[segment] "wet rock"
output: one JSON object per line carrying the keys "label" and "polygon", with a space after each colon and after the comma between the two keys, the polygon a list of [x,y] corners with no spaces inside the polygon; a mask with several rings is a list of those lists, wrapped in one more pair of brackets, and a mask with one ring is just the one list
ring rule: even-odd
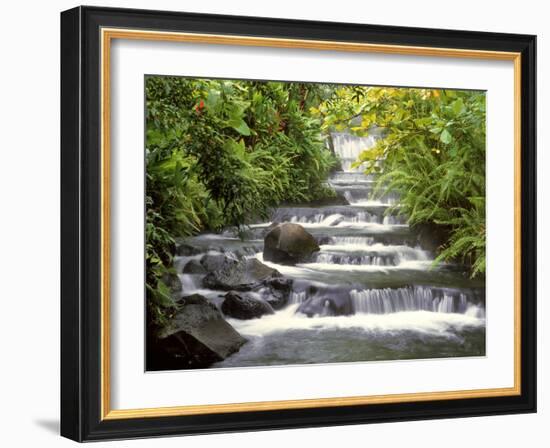
{"label": "wet rock", "polygon": [[166,327],[148,338],[147,345],[147,370],[167,370],[197,368],[203,368],[220,361],[239,350],[246,341],[223,317],[221,312],[203,296],[195,294],[183,298],[178,302],[179,308],[176,314]]}
{"label": "wet rock", "polygon": [[202,257],[200,261],[201,264],[207,272],[211,272],[225,269],[238,263],[238,259],[236,257],[232,257],[222,253],[216,254],[207,254]]}
{"label": "wet rock", "polygon": [[254,258],[248,259],[234,259],[227,257],[223,262],[216,261],[216,263],[208,264],[203,263],[203,266],[211,266],[216,265],[217,269],[211,271],[203,278],[203,287],[211,289],[248,291],[257,288],[265,282],[274,278],[281,277],[281,274],[276,270],[267,266]]}
{"label": "wet rock", "polygon": [[259,251],[261,247],[257,248],[253,246],[245,246],[235,251],[235,255],[239,258],[242,258],[248,256],[253,256]]}
{"label": "wet rock", "polygon": [[310,201],[306,203],[284,204],[290,206],[311,207],[317,207],[339,205],[350,205],[349,201],[346,198],[342,192],[334,191],[334,195],[330,196],[326,196],[315,200]]}
{"label": "wet rock", "polygon": [[199,260],[191,260],[184,266],[183,271],[183,273],[194,274],[202,274],[207,272],[203,265],[201,264]]}
{"label": "wet rock", "polygon": [[318,207],[331,206],[350,205],[349,201],[346,198],[343,193],[333,190],[331,195],[329,195],[307,202],[286,202],[280,206],[287,207]]}
{"label": "wet rock", "polygon": [[180,244],[178,244],[176,248],[176,255],[181,256],[190,256],[199,254],[203,251],[200,248],[192,246],[188,244],[184,243]]}
{"label": "wet rock", "polygon": [[438,225],[434,223],[423,223],[421,224],[417,224],[411,229],[417,234],[417,242],[423,249],[433,253],[437,253],[440,247],[444,245],[448,241],[450,232],[450,227]]}
{"label": "wet rock", "polygon": [[312,253],[320,250],[315,238],[304,229],[301,225],[293,223],[284,223],[275,227],[265,236],[263,256],[264,260],[282,264],[294,265],[294,264],[306,261],[310,258]]}
{"label": "wet rock", "polygon": [[318,316],[336,316],[349,315],[353,314],[353,307],[349,297],[347,294],[342,296],[328,297],[310,297],[300,305],[296,312],[304,314],[309,317]]}
{"label": "wet rock", "polygon": [[238,294],[233,291],[231,291],[224,296],[224,300],[221,307],[223,313],[228,316],[239,319],[251,319],[260,317],[267,314],[273,314],[274,312],[272,307],[266,302],[249,294]]}
{"label": "wet rock", "polygon": [[176,293],[182,290],[182,284],[177,274],[173,273],[167,273],[162,276],[162,282],[169,288],[171,293]]}
{"label": "wet rock", "polygon": [[264,300],[271,305],[272,309],[278,310],[282,309],[287,304],[292,287],[293,280],[281,277],[276,277],[264,281],[264,286],[262,289],[262,295]]}
{"label": "wet rock", "polygon": [[322,235],[316,237],[317,244],[320,245],[334,244],[334,242],[333,237],[329,236]]}

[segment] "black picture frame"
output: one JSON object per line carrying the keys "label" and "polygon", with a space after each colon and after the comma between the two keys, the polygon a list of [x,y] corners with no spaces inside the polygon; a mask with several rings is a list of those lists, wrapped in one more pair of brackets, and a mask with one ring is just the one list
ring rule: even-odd
{"label": "black picture frame", "polygon": [[[93,7],[78,7],[61,13],[61,392],[61,435],[79,441],[306,427],[536,412],[536,95],[536,36],[526,35],[322,22]],[[194,33],[380,44],[521,53],[521,330],[521,394],[512,396],[458,399],[400,403],[336,406],[302,409],[269,410],[195,415],[112,419],[102,419],[101,402],[101,201],[100,102],[101,96],[100,31],[102,27]]]}

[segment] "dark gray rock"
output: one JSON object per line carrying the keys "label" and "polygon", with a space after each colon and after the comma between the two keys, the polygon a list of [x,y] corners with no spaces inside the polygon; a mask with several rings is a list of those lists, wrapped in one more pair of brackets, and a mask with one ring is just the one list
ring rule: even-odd
{"label": "dark gray rock", "polygon": [[207,272],[219,271],[220,270],[227,269],[239,262],[238,261],[237,257],[232,257],[227,255],[223,253],[219,253],[215,254],[207,254],[202,257],[200,262]]}
{"label": "dark gray rock", "polygon": [[246,341],[230,324],[225,321],[221,312],[203,296],[196,294],[182,298],[178,303],[179,309],[168,325],[149,338],[147,342],[147,370],[165,370],[203,368],[220,361],[239,350]]}
{"label": "dark gray rock", "polygon": [[222,312],[227,316],[239,319],[251,319],[260,317],[267,314],[273,314],[274,312],[272,307],[266,302],[249,294],[238,294],[233,291],[231,291],[224,296],[224,300],[221,307]]}
{"label": "dark gray rock", "polygon": [[337,191],[333,191],[334,194],[329,196],[329,195],[304,203],[305,202],[293,203],[286,203],[283,205],[293,207],[291,206],[306,207],[315,207],[343,205],[350,205],[349,201],[346,198],[342,193]]}
{"label": "dark gray rock", "polygon": [[434,223],[424,223],[413,225],[412,230],[417,234],[417,242],[423,249],[431,252],[432,253],[438,253],[441,247],[448,241],[451,229],[447,226],[438,225]]}
{"label": "dark gray rock", "polygon": [[272,261],[276,263],[293,265],[308,260],[314,252],[319,251],[320,249],[314,237],[305,230],[301,225],[293,223],[283,223],[272,229],[264,238],[264,245],[263,258],[267,261]]}
{"label": "dark gray rock", "polygon": [[171,293],[177,293],[182,290],[182,284],[177,274],[173,273],[167,273],[162,276],[162,282],[169,288]]}
{"label": "dark gray rock", "polygon": [[191,260],[184,266],[183,271],[183,273],[196,274],[202,274],[207,272],[205,268],[201,263],[200,261],[196,260]]}
{"label": "dark gray rock", "polygon": [[293,280],[281,277],[276,277],[264,281],[264,286],[262,289],[262,295],[265,301],[270,304],[273,309],[278,310],[282,309],[288,302],[288,298],[292,289]]}
{"label": "dark gray rock", "polygon": [[353,307],[349,297],[346,293],[346,295],[330,297],[320,297],[314,296],[309,298],[298,307],[297,312],[307,315],[308,317],[319,316],[337,316],[353,314]]}
{"label": "dark gray rock", "polygon": [[[203,287],[212,289],[248,291],[258,287],[266,281],[278,277],[282,275],[276,270],[265,265],[254,258],[250,259],[237,259],[227,258],[223,262],[216,263],[217,269],[210,272],[203,278]],[[208,265],[213,267],[214,263]]]}
{"label": "dark gray rock", "polygon": [[190,256],[199,254],[203,252],[200,248],[192,246],[188,244],[184,243],[177,245],[176,250],[176,255],[181,256]]}

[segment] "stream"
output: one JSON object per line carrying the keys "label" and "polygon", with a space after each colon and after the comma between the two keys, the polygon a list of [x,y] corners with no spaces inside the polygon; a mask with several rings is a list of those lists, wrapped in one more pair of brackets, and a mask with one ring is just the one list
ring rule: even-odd
{"label": "stream", "polygon": [[[201,249],[201,253],[176,257],[175,263],[179,273],[191,259],[199,260],[206,253],[222,253],[255,258],[293,281],[287,305],[274,313],[250,320],[226,319],[248,341],[240,350],[212,367],[229,367],[438,358],[485,355],[485,286],[483,280],[471,281],[463,267],[450,264],[431,265],[435,254],[419,246],[417,237],[402,218],[384,214],[388,206],[400,203],[398,196],[389,194],[373,200],[372,195],[375,178],[353,169],[351,165],[361,151],[375,143],[374,137],[359,137],[337,132],[333,136],[334,150],[341,162],[341,171],[334,172],[327,182],[348,201],[349,205],[282,207],[273,211],[271,221],[253,225],[246,240],[241,240],[231,231],[214,234],[204,234],[185,240],[188,244]],[[263,237],[272,222],[298,223],[314,236],[320,247],[309,262],[292,266],[277,264],[262,260]],[[203,288],[201,274],[179,274],[185,294],[200,293],[219,307],[226,292]],[[345,304],[351,311],[345,315],[335,315],[328,303],[322,304],[326,296]],[[317,298],[322,311],[308,314],[308,303],[314,303]]]}

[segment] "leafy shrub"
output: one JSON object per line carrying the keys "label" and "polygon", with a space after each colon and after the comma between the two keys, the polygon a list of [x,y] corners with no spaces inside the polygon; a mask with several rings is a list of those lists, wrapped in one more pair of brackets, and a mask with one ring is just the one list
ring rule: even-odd
{"label": "leafy shrub", "polygon": [[309,108],[319,104],[330,91],[326,86],[298,83],[215,80],[152,76],[146,78],[146,226],[146,256],[148,303],[151,322],[161,325],[172,304],[169,290],[162,280],[163,276],[170,274],[176,237],[188,236],[206,230],[219,230],[230,225],[241,231],[246,225],[268,216],[269,210],[282,202],[310,201],[334,194],[324,184],[335,159],[323,142],[319,119],[310,117]]}

